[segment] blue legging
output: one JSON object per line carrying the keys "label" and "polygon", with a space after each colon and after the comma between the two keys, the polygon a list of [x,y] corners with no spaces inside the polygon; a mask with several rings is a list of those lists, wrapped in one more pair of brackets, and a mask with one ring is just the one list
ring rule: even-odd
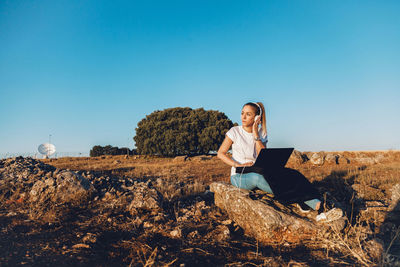
{"label": "blue legging", "polygon": [[[258,188],[265,192],[273,194],[272,190],[270,186],[266,180],[263,175],[257,173],[251,172],[253,173],[248,173],[242,174],[238,173],[231,176],[231,183],[235,186],[239,188],[250,190],[252,190],[256,188]],[[313,200],[304,201],[304,203],[310,207],[315,210],[318,202],[322,202],[318,199],[311,199]]]}

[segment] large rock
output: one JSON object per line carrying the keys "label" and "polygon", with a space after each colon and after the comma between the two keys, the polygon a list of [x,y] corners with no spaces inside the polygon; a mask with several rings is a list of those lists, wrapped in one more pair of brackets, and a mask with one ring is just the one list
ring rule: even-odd
{"label": "large rock", "polygon": [[59,172],[56,176],[56,180],[51,177],[45,177],[35,182],[30,192],[30,200],[34,202],[45,202],[49,200],[54,203],[61,204],[67,203],[74,204],[78,205],[89,200],[92,196],[95,191],[95,189],[91,183],[87,179],[76,173],[72,171],[65,171],[67,170]]}
{"label": "large rock", "polygon": [[307,161],[308,161],[308,157],[304,154],[303,154],[299,151],[298,150],[294,150],[291,155],[288,161],[288,164],[301,164]]}
{"label": "large rock", "polygon": [[57,172],[56,168],[31,158],[16,157],[0,160],[0,196],[7,201],[13,201],[17,200],[21,203],[24,203],[28,196],[34,184],[39,180],[44,181],[49,178],[50,178],[53,173]]}
{"label": "large rock", "polygon": [[400,184],[396,184],[390,189],[391,195],[391,200],[389,208],[394,211],[399,211],[400,213]]}
{"label": "large rock", "polygon": [[226,211],[230,218],[243,228],[246,233],[260,241],[262,243],[267,244],[273,242],[285,241],[290,242],[298,242],[308,237],[308,238],[317,231],[316,225],[309,220],[286,212],[282,210],[280,211],[260,201],[252,200],[249,196],[249,191],[237,188],[229,184],[215,182],[210,185],[210,190],[214,192],[215,204],[220,208]]}
{"label": "large rock", "polygon": [[338,160],[339,156],[335,154],[329,153],[327,154],[326,154],[325,158],[325,162],[333,164],[338,164]]}
{"label": "large rock", "polygon": [[132,188],[133,197],[129,204],[128,209],[130,213],[135,214],[137,209],[148,210],[156,211],[161,209],[162,195],[155,189],[148,184],[150,183],[140,182],[135,184]]}
{"label": "large rock", "polygon": [[310,158],[310,162],[315,165],[320,165],[324,164],[325,158],[325,153],[323,152],[316,152],[318,153],[313,153]]}
{"label": "large rock", "polygon": [[362,153],[358,153],[354,159],[357,162],[364,164],[376,164],[381,162],[385,159],[384,155],[380,154],[375,154],[377,155]]}
{"label": "large rock", "polygon": [[343,165],[344,164],[349,164],[350,162],[350,160],[346,157],[342,155],[338,155],[337,162],[337,164]]}
{"label": "large rock", "polygon": [[149,211],[154,215],[158,214],[162,209],[162,204],[163,198],[161,194],[153,187],[149,181],[145,182],[139,182],[135,181],[133,185],[129,186],[122,186],[119,188],[113,188],[105,193],[101,199],[105,204],[109,208],[123,210],[128,212],[133,215],[137,215],[141,211]]}
{"label": "large rock", "polygon": [[55,196],[56,201],[63,202],[72,202],[76,201],[78,202],[87,200],[91,197],[95,190],[93,186],[87,179],[80,175],[74,172],[70,171],[63,171],[57,175],[57,181],[56,179],[57,186],[57,190]]}

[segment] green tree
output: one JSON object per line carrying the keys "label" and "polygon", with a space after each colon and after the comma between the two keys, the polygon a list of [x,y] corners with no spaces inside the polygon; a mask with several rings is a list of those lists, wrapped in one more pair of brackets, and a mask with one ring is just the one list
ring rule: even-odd
{"label": "green tree", "polygon": [[136,154],[136,150],[131,150],[128,148],[124,147],[120,148],[109,145],[103,147],[103,146],[96,145],[95,147],[94,145],[90,151],[90,156],[93,157],[104,155],[128,155],[126,154],[132,155]]}
{"label": "green tree", "polygon": [[176,107],[167,109],[160,111],[158,110],[148,115],[138,123],[134,140],[136,144],[138,154],[151,154],[167,156],[207,154],[211,151],[216,151],[223,140],[226,132],[234,125],[223,112],[212,110],[205,110],[202,108],[196,109]]}

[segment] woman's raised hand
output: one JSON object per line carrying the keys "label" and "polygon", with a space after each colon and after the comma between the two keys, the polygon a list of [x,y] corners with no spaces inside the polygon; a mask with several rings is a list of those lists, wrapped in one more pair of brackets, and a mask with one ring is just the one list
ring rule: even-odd
{"label": "woman's raised hand", "polygon": [[260,125],[261,120],[261,116],[255,116],[254,122],[253,125],[253,134],[254,138],[258,138],[259,137],[258,128],[259,123]]}

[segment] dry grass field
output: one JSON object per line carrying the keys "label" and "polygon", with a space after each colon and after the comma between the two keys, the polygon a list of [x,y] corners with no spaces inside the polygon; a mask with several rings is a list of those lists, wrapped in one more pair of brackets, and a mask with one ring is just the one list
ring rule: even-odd
{"label": "dry grass field", "polygon": [[[229,182],[230,168],[213,156],[167,158],[144,156],[113,156],[46,159],[40,160],[58,169],[68,169],[98,180],[111,178],[115,185],[102,188],[94,199],[78,208],[52,206],[46,210],[33,207],[26,199],[17,194],[20,189],[1,183],[0,226],[0,262],[5,265],[41,265],[140,266],[252,266],[256,265],[271,266],[334,266],[338,265],[365,266],[389,266],[400,260],[400,222],[396,212],[391,211],[392,188],[400,182],[400,151],[376,151],[372,152],[339,152],[350,161],[338,164],[327,162],[322,165],[314,165],[309,161],[302,163],[291,159],[286,166],[299,170],[322,192],[328,192],[329,196],[343,205],[348,221],[346,228],[340,232],[330,228],[322,230],[319,235],[295,244],[283,242],[262,245],[252,238],[245,235],[239,226],[230,220],[229,216],[214,205],[212,194],[206,193],[209,185],[215,181]],[[155,214],[145,211],[132,215],[123,210],[122,194],[118,189],[128,181],[138,181],[149,182],[162,195],[163,211]]]}

